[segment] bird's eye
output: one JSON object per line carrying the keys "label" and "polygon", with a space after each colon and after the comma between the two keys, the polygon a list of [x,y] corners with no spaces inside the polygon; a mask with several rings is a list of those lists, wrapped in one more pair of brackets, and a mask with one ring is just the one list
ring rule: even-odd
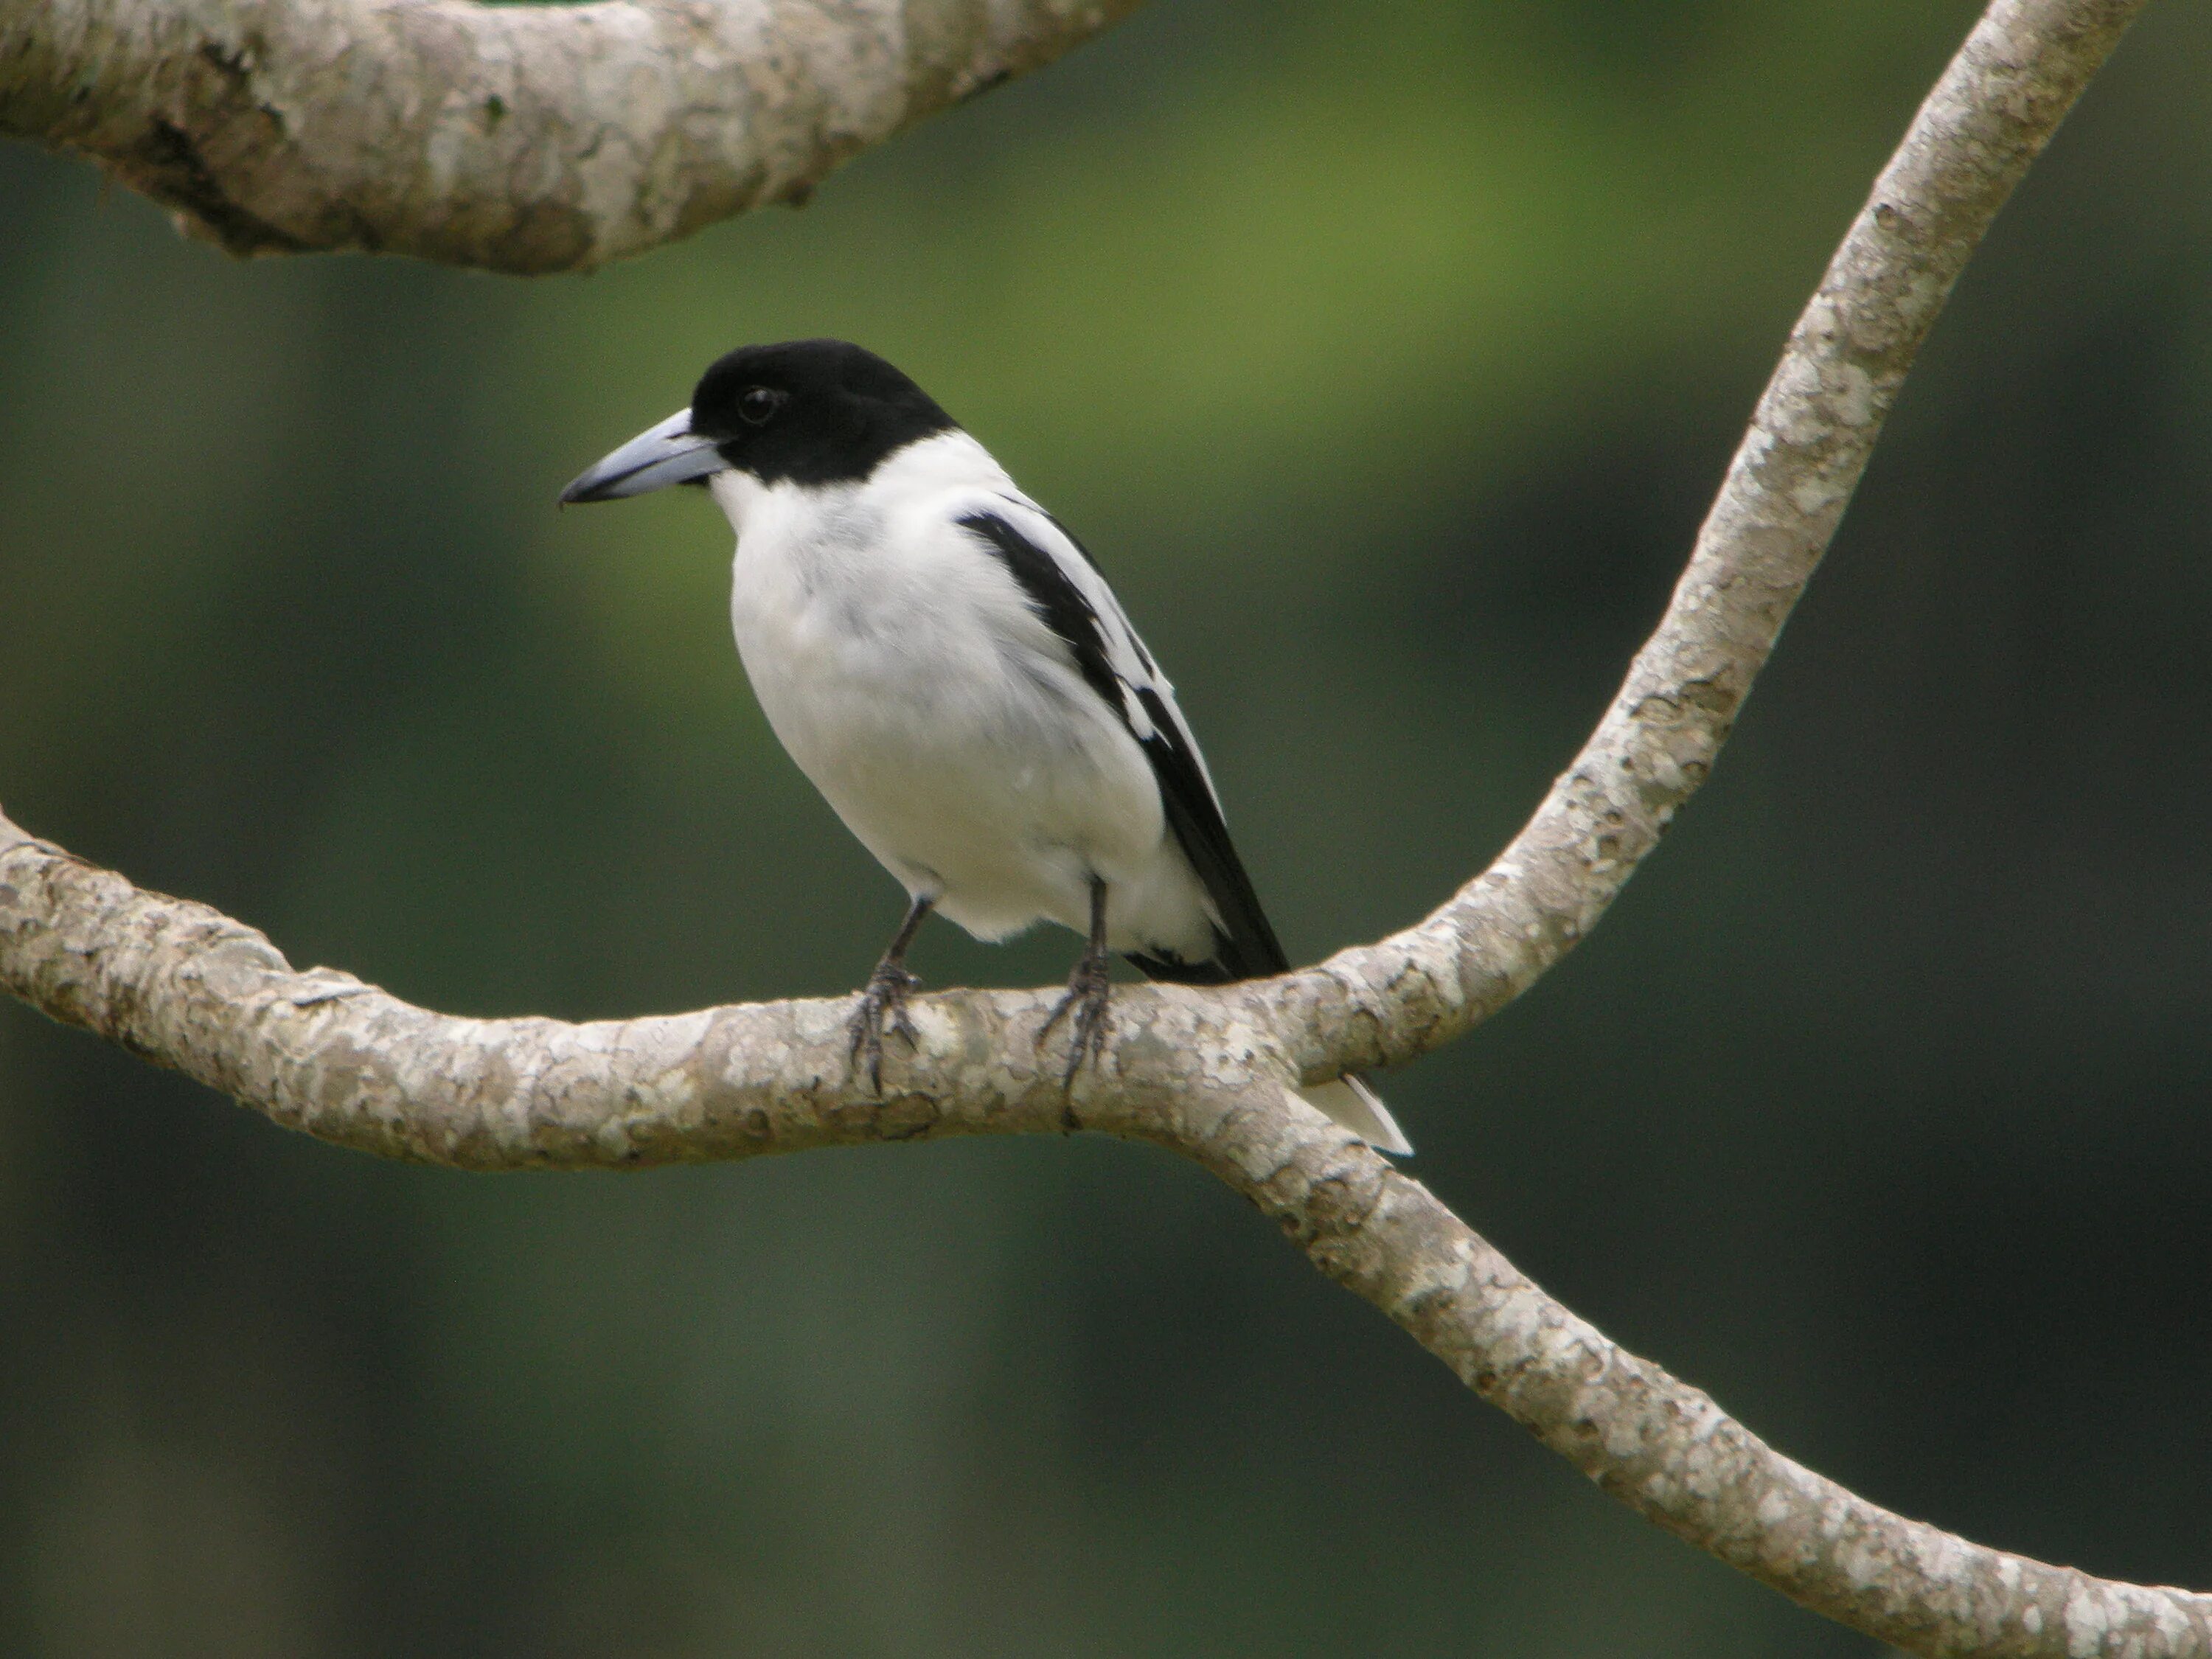
{"label": "bird's eye", "polygon": [[773,388],[757,386],[747,389],[738,398],[738,410],[742,419],[751,425],[764,424],[786,400],[786,394]]}

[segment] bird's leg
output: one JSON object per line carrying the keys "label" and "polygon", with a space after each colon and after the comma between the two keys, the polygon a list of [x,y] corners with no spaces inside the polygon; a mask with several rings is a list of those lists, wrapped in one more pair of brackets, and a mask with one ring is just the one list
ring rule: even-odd
{"label": "bird's leg", "polygon": [[1086,1057],[1095,1065],[1102,1056],[1111,1026],[1109,1003],[1109,953],[1107,947],[1107,883],[1094,872],[1090,880],[1090,929],[1085,947],[1071,975],[1067,990],[1038,1031],[1039,1046],[1064,1016],[1071,1016],[1071,1048],[1063,1076],[1063,1086],[1070,1086]]}
{"label": "bird's leg", "polygon": [[918,896],[913,898],[904,920],[860,994],[860,1003],[849,1022],[851,1062],[856,1071],[865,1064],[874,1091],[880,1097],[883,1040],[887,1028],[905,1038],[910,1048],[918,1043],[918,1035],[906,1011],[908,994],[921,981],[904,967],[904,957],[921,923],[933,907],[934,897]]}

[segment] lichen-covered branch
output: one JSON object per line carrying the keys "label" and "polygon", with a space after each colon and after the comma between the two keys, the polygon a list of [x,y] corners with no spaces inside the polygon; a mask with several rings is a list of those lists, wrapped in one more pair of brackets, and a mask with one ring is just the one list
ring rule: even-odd
{"label": "lichen-covered branch", "polygon": [[846,1054],[846,1001],[792,1001],[614,1023],[462,1020],[416,1009],[341,973],[295,973],[262,935],[201,905],[146,893],[0,821],[0,988],[319,1137],[369,1152],[480,1169],[635,1165],[959,1133],[1093,1129],[1158,1144],[1199,1161],[1277,1219],[1324,1272],[1382,1308],[1479,1392],[1638,1512],[1817,1611],[1916,1653],[2212,1659],[2212,1598],[2116,1583],[1987,1549],[1874,1505],[1776,1453],[1699,1392],[1621,1350],[1536,1287],[1420,1186],[1289,1094],[1285,1082],[1410,1055],[1460,1032],[1518,994],[1588,930],[1701,780],[1842,513],[1904,375],[1972,246],[2142,0],[1996,0],[1921,112],[1791,338],[1666,616],[1591,742],[1504,856],[1443,908],[1408,932],[1278,980],[1213,988],[1122,988],[1108,1056],[1063,1094],[1056,1054],[1037,1052],[1046,994],[957,992],[916,1000],[917,1047],[895,1052],[881,1098],[857,1081]]}
{"label": "lichen-covered branch", "polygon": [[518,273],[586,269],[658,246],[762,204],[800,199],[839,163],[930,113],[1059,56],[1133,9],[1138,0],[608,0],[586,5],[484,5],[468,0],[0,0],[0,131],[93,156],[117,179],[175,210],[179,224],[240,254],[349,250],[396,252]]}
{"label": "lichen-covered branch", "polygon": [[1276,982],[1279,1003],[1300,1066],[1322,1073],[1402,1061],[1459,1034],[1512,1001],[1589,932],[1710,771],[1756,676],[1832,538],[1911,364],[1988,226],[2145,0],[1995,0],[1924,102],[1799,319],[1735,457],[1662,623],[1638,655],[1603,720],[1518,836],[1490,867],[1416,927]]}
{"label": "lichen-covered branch", "polygon": [[1421,1186],[1283,1090],[1284,1071],[1242,992],[1130,987],[1117,993],[1117,1036],[1109,1074],[1061,1094],[1057,1057],[1034,1046],[1049,994],[961,992],[917,999],[920,1052],[890,1070],[882,1099],[856,1084],[847,1059],[844,1000],[750,1005],[632,1021],[465,1020],[417,1009],[342,973],[295,973],[264,937],[204,906],[151,893],[27,836],[0,817],[0,986],[49,1012],[240,1097],[283,1123],[363,1151],[478,1169],[629,1166],[966,1133],[1094,1130],[1152,1142],[1197,1160],[1274,1218],[1325,1273],[1384,1310],[1479,1393],[1638,1513],[1817,1611],[1916,1653],[2150,1659],[2212,1655],[2212,1597],[2114,1583],[1983,1547],[1869,1504],[1773,1450],[1697,1389],[1622,1350],[1537,1287]]}
{"label": "lichen-covered branch", "polygon": [[1110,1082],[1085,1074],[1070,1098],[1060,1087],[1062,1054],[1036,1042],[1056,993],[955,992],[915,998],[911,1008],[921,1045],[886,1049],[883,1100],[853,1073],[847,1048],[850,1000],[802,1000],[581,1025],[546,1019],[473,1020],[429,1012],[328,969],[298,975],[263,934],[202,905],[151,893],[35,840],[0,816],[0,988],[327,1141],[382,1155],[481,1170],[623,1166],[708,1160],[923,1135],[1103,1127],[1174,1141],[1182,1097],[1212,1088],[1280,1087],[1286,1073],[1269,1034],[1246,1016],[1253,998],[1163,988],[1117,987]]}

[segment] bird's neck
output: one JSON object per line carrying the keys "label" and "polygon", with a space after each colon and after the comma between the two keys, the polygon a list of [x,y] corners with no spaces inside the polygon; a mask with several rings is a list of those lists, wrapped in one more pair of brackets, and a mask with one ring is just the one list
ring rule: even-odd
{"label": "bird's neck", "polygon": [[984,447],[966,432],[953,428],[914,441],[887,456],[864,478],[804,484],[784,479],[771,484],[746,471],[733,469],[714,474],[708,481],[711,493],[741,542],[750,525],[782,521],[803,501],[805,518],[857,504],[879,513],[944,493],[975,489],[1016,495],[1011,478]]}
{"label": "bird's neck", "polygon": [[709,491],[738,538],[744,537],[748,517],[755,513],[771,489],[749,472],[730,469],[712,475],[708,481]]}

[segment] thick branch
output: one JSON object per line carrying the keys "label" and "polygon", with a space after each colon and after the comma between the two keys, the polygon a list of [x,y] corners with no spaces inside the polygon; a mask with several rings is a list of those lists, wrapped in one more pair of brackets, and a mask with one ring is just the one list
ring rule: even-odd
{"label": "thick branch", "polygon": [[0,988],[321,1139],[376,1154],[480,1170],[625,1166],[708,1160],[929,1134],[1047,1131],[1090,1126],[1095,1097],[1121,1114],[1121,1132],[1175,1139],[1175,1102],[1189,1091],[1284,1078],[1281,1063],[1246,1010],[1257,998],[1135,986],[1116,990],[1114,1086],[1086,1081],[1065,1099],[1059,1049],[1039,1053],[1036,1039],[1053,994],[960,992],[915,998],[910,1008],[922,1046],[889,1045],[881,1102],[853,1076],[847,1049],[850,1000],[787,1001],[580,1025],[549,1019],[472,1020],[429,1012],[328,969],[297,975],[262,933],[204,906],[149,892],[28,836],[0,816]]}
{"label": "thick branch", "polygon": [[1758,673],[1834,533],[1906,374],[1966,264],[1996,214],[2145,0],[1994,0],[1921,108],[1798,322],[1733,460],[1662,623],[1638,655],[1606,717],[1519,836],[1490,867],[1416,927],[1276,982],[1279,1024],[1301,1067],[1318,1075],[1401,1061],[1455,1036],[1515,1000],[1589,931],[1707,775]]}
{"label": "thick branch", "polygon": [[1137,0],[611,0],[587,5],[482,5],[469,0],[0,0],[0,131],[91,155],[122,181],[175,210],[180,225],[240,254],[349,250],[395,252],[520,273],[581,269],[644,251],[763,203],[802,199],[834,167],[925,116],[1061,54],[1134,8]]}
{"label": "thick branch", "polygon": [[965,992],[918,1000],[919,1052],[894,1058],[885,1100],[856,1088],[843,1050],[847,1002],[787,1002],[605,1024],[461,1020],[421,1011],[339,973],[295,974],[263,936],[204,907],[141,891],[0,822],[0,988],[314,1134],[368,1151],[481,1168],[636,1164],[953,1133],[1097,1128],[1192,1156],[1275,1217],[1325,1272],[1381,1307],[1480,1392],[1638,1511],[1813,1608],[1917,1653],[2212,1657],[2212,1599],[2113,1583],[1982,1548],[1863,1500],[1775,1453],[1700,1393],[1620,1350],[1528,1281],[1426,1192],[1284,1091],[1287,1076],[1411,1054],[1464,1029],[1517,994],[1588,929],[1702,777],[1843,510],[1904,374],[1975,241],[2140,5],[2140,0],[1996,0],[1918,116],[1791,339],[1665,619],[1586,750],[1499,863],[1417,928],[1302,975],[1206,991],[1134,987],[1116,994],[1117,1036],[1101,1073],[1062,1098],[1055,1058],[1034,1048],[1046,996]]}
{"label": "thick branch", "polygon": [[28,837],[0,817],[0,988],[236,1097],[285,1124],[365,1151],[477,1169],[636,1165],[963,1133],[1101,1130],[1191,1156],[1273,1216],[1325,1273],[1387,1312],[1474,1390],[1640,1514],[1818,1612],[1917,1653],[2148,1659],[2212,1655],[2212,1597],[2113,1583],[1977,1546],[1862,1499],[1773,1450],[1700,1392],[1624,1351],[1542,1291],[1425,1189],[1286,1093],[1234,995],[1131,988],[1119,995],[1113,1078],[1062,1098],[1056,1056],[1033,1048],[1048,994],[960,993],[916,1000],[924,1048],[878,1101],[854,1085],[844,1055],[846,1001],[791,1001],[611,1024],[462,1020],[417,1009],[340,973],[294,973],[264,936],[201,905],[149,893]]}

